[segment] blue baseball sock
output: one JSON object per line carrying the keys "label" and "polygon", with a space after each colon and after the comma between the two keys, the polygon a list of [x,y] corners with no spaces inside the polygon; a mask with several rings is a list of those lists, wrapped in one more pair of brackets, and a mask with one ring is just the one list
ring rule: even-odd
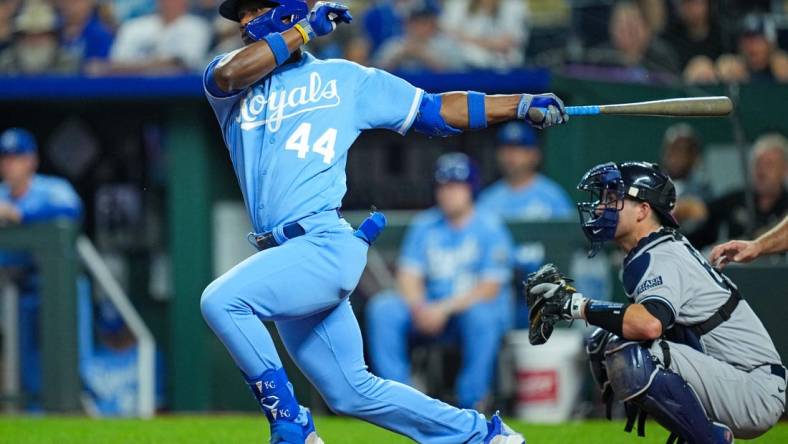
{"label": "blue baseball sock", "polygon": [[283,368],[267,370],[255,379],[245,378],[260,406],[270,423],[273,424],[284,421],[289,422],[295,421],[298,416],[300,408],[298,403],[293,393],[292,387]]}

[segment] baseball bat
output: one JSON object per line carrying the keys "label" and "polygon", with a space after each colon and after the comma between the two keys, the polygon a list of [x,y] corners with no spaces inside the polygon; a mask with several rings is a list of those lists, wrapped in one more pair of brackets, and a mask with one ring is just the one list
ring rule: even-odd
{"label": "baseball bat", "polygon": [[[584,116],[604,114],[611,115],[663,116],[668,117],[709,117],[726,116],[733,110],[733,104],[729,97],[722,96],[707,97],[681,98],[619,104],[574,106],[566,106],[566,112],[571,116]],[[543,115],[543,110],[537,109],[532,109],[528,111],[532,120],[539,121]]]}

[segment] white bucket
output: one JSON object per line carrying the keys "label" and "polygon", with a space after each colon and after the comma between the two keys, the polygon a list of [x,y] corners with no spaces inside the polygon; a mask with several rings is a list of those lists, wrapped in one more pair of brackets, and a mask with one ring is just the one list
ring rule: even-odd
{"label": "white bucket", "polygon": [[587,368],[585,361],[582,330],[568,329],[556,329],[546,344],[534,346],[529,343],[527,330],[511,331],[507,337],[513,353],[517,380],[516,413],[518,419],[531,422],[557,423],[568,420],[577,404]]}

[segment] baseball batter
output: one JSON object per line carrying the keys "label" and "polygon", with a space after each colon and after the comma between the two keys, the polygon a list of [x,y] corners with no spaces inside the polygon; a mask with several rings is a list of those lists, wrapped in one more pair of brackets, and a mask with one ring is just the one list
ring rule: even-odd
{"label": "baseball batter", "polygon": [[591,202],[578,204],[583,230],[593,244],[592,254],[603,242],[612,240],[627,252],[623,268],[623,284],[631,302],[620,304],[590,300],[577,293],[553,266],[546,266],[530,277],[527,287],[529,302],[535,311],[532,339],[537,344],[548,339],[553,324],[560,319],[582,319],[601,328],[589,338],[588,349],[593,374],[607,398],[613,395],[629,404],[629,431],[637,416],[642,435],[644,414],[648,414],[672,433],[671,439],[699,444],[732,442],[734,437],[750,439],[766,433],[777,421],[785,410],[786,371],[766,329],[731,281],[713,268],[706,260],[676,229],[678,225],[670,212],[676,200],[673,182],[654,163],[629,162],[620,164],[608,163],[593,168],[583,177],[578,188],[593,195]]}
{"label": "baseball batter", "polygon": [[520,443],[525,441],[494,416],[488,421],[476,411],[458,409],[430,398],[402,384],[381,379],[369,373],[363,358],[361,333],[348,301],[365,265],[367,249],[385,221],[379,213],[354,232],[338,212],[346,187],[345,168],[348,149],[363,129],[386,128],[403,134],[412,128],[429,135],[446,136],[508,120],[521,119],[541,128],[564,122],[567,118],[562,102],[552,94],[487,96],[476,92],[429,94],[390,74],[342,60],[319,60],[300,49],[307,41],[331,33],[337,25],[352,20],[346,6],[318,1],[310,12],[305,0],[226,0],[219,5],[221,15],[240,24],[245,47],[214,59],[204,73],[204,89],[221,127],[254,231],[249,237],[261,250],[210,284],[200,299],[203,316],[234,358],[271,425],[271,443],[321,443],[308,410],[299,406],[269,334],[259,320],[274,321],[289,353],[334,412],[354,416],[405,435],[421,443]]}

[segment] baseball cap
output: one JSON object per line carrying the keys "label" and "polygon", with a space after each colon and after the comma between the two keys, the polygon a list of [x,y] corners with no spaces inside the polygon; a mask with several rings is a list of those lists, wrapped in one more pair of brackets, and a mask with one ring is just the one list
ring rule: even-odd
{"label": "baseball cap", "polygon": [[14,31],[18,33],[35,34],[54,32],[57,28],[57,16],[53,7],[46,3],[38,1],[33,2],[29,2],[21,11],[14,21]]}
{"label": "baseball cap", "polygon": [[772,43],[776,40],[776,30],[774,21],[764,14],[752,13],[745,16],[741,23],[740,30],[740,36],[762,36]]}
{"label": "baseball cap", "polygon": [[526,148],[537,148],[537,139],[536,132],[526,123],[518,121],[511,121],[503,126],[498,133],[498,141],[499,145],[507,145],[520,146]]}
{"label": "baseball cap", "polygon": [[440,5],[438,4],[436,0],[418,0],[413,2],[408,12],[408,18],[428,17],[432,17],[440,15],[441,11]]}
{"label": "baseball cap", "polygon": [[37,144],[34,135],[27,130],[20,128],[11,128],[4,131],[0,136],[0,155],[18,155],[35,153],[37,150]]}

